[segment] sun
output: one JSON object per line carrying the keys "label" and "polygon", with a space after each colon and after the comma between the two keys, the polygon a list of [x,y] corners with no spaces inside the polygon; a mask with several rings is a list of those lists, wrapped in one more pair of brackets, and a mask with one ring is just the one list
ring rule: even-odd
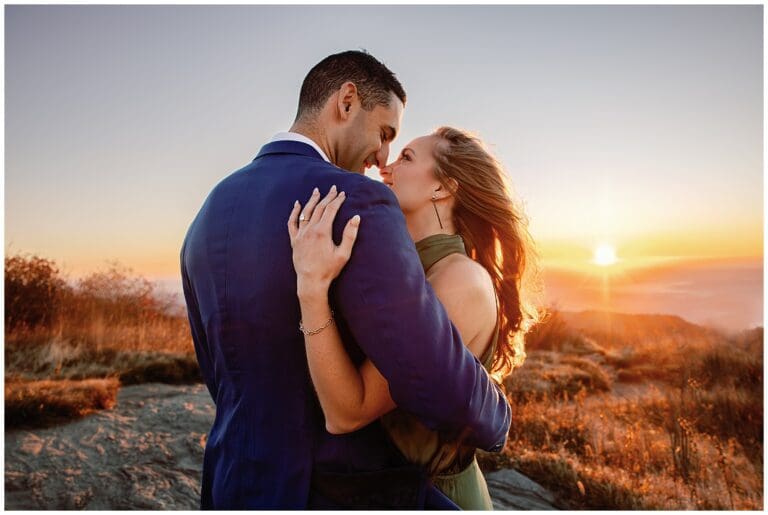
{"label": "sun", "polygon": [[608,244],[601,244],[597,246],[594,252],[593,262],[598,265],[603,266],[609,266],[615,264],[617,261],[615,250],[613,246]]}

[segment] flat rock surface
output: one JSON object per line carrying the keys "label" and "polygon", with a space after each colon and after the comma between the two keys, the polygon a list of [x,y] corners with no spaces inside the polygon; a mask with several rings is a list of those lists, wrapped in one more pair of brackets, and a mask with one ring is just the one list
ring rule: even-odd
{"label": "flat rock surface", "polygon": [[486,479],[495,510],[557,510],[554,496],[539,484],[513,469],[503,469],[485,474]]}
{"label": "flat rock surface", "polygon": [[[79,420],[49,428],[29,430],[21,429],[5,431],[5,508],[10,510],[81,509],[195,510],[199,505],[200,478],[206,434],[212,424],[215,408],[204,385],[171,385],[152,383],[120,388],[116,408],[99,412]],[[495,509],[506,510],[553,509],[553,497],[545,489],[514,470],[507,469],[486,474]]]}

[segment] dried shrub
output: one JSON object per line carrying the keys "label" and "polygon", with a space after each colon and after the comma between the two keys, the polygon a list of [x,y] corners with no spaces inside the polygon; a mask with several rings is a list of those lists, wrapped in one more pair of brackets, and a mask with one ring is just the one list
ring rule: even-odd
{"label": "dried shrub", "polygon": [[54,261],[36,256],[14,255],[5,257],[5,327],[6,333],[15,330],[29,330],[42,327],[50,328],[57,320],[63,296],[68,290],[66,283],[60,276],[59,270]]}
{"label": "dried shrub", "polygon": [[21,427],[43,427],[81,417],[100,409],[111,409],[116,403],[116,398],[120,382],[114,377],[104,379],[92,379],[81,381],[64,380],[19,381],[5,381],[5,429]]}

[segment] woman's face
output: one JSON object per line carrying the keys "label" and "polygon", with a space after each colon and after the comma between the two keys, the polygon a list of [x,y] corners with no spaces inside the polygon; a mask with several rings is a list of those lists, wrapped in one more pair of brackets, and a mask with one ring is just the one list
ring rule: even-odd
{"label": "woman's face", "polygon": [[414,212],[429,204],[433,193],[441,186],[434,174],[435,162],[433,155],[434,148],[440,139],[436,136],[429,135],[417,138],[408,143],[394,162],[381,169],[380,174],[384,183],[390,187],[397,198],[401,208],[404,213]]}

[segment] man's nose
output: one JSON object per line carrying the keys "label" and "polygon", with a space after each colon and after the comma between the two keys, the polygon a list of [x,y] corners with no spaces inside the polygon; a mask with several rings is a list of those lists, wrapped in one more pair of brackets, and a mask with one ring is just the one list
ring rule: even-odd
{"label": "man's nose", "polygon": [[386,166],[387,161],[389,154],[390,147],[389,142],[385,142],[385,143],[381,145],[380,149],[377,151],[376,156],[377,166],[380,170]]}

